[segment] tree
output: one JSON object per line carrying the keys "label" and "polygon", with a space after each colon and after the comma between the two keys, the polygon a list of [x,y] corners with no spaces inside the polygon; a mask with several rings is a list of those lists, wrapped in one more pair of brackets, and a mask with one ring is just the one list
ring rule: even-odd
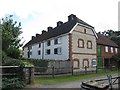
{"label": "tree", "polygon": [[19,22],[17,26],[17,21],[13,21],[13,15],[9,15],[8,17],[2,18],[2,25],[1,23],[2,29],[2,51],[3,51],[9,56],[15,58],[19,58],[19,55],[16,56],[16,54],[20,53],[19,52],[19,48],[24,44],[20,44],[21,39],[19,37],[22,32],[21,29],[21,23]]}

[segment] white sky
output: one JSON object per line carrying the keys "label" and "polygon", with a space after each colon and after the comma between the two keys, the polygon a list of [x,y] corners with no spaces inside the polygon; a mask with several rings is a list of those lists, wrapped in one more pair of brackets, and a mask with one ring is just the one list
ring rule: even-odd
{"label": "white sky", "polygon": [[74,14],[79,18],[91,25],[95,27],[96,32],[102,31],[110,29],[115,30],[115,31],[118,30],[118,1],[120,0],[0,0],[0,18],[5,17],[6,14],[12,14],[14,15],[16,20],[20,21],[22,25],[22,27],[23,35],[22,33],[23,41],[26,40],[25,44],[26,43],[32,38],[30,37],[34,35],[37,33],[41,33],[42,30],[46,30],[48,26],[50,26],[55,27],[57,21],[61,21],[66,22],[68,19],[67,15]]}

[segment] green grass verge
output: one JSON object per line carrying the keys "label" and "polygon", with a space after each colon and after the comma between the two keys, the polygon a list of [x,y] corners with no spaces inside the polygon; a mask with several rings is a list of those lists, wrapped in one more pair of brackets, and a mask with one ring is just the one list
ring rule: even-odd
{"label": "green grass verge", "polygon": [[91,78],[105,75],[111,74],[118,73],[118,71],[111,71],[107,72],[103,72],[99,73],[95,74],[97,73],[83,75],[76,75],[70,76],[56,77],[55,78],[49,77],[45,78],[41,77],[36,77],[35,80],[35,84],[50,84],[59,83],[66,82],[75,81],[83,79]]}

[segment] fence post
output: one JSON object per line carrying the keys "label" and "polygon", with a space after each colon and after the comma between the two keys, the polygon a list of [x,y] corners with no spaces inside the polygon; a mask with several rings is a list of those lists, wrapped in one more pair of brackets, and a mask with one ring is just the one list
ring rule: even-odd
{"label": "fence post", "polygon": [[73,65],[72,68],[72,76],[74,72],[73,71]]}
{"label": "fence post", "polygon": [[85,66],[85,74],[87,74],[87,66]]}
{"label": "fence post", "polygon": [[32,71],[30,70],[33,68],[29,67],[29,84],[31,84],[31,75]]}
{"label": "fence post", "polygon": [[96,74],[98,72],[97,67],[96,65]]}
{"label": "fence post", "polygon": [[54,65],[52,68],[52,76],[54,79]]}

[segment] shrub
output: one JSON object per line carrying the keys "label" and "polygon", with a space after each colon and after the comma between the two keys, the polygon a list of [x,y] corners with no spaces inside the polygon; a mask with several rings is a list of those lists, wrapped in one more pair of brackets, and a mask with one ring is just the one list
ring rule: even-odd
{"label": "shrub", "polygon": [[32,63],[35,67],[41,67],[39,68],[35,68],[35,71],[40,72],[45,72],[47,70],[48,66],[48,60],[40,59],[34,59],[26,58],[22,58],[22,60],[28,62]]}
{"label": "shrub", "polygon": [[5,52],[3,50],[2,53],[2,64],[6,63],[7,61],[7,56]]}
{"label": "shrub", "polygon": [[15,88],[13,89],[17,88],[21,88],[25,87],[25,82],[18,78],[11,78],[13,79],[7,78],[2,78],[2,88],[5,89],[11,89]]}
{"label": "shrub", "polygon": [[14,47],[9,47],[11,48],[8,48],[7,52],[6,52],[8,56],[16,59],[20,58],[20,50]]}

